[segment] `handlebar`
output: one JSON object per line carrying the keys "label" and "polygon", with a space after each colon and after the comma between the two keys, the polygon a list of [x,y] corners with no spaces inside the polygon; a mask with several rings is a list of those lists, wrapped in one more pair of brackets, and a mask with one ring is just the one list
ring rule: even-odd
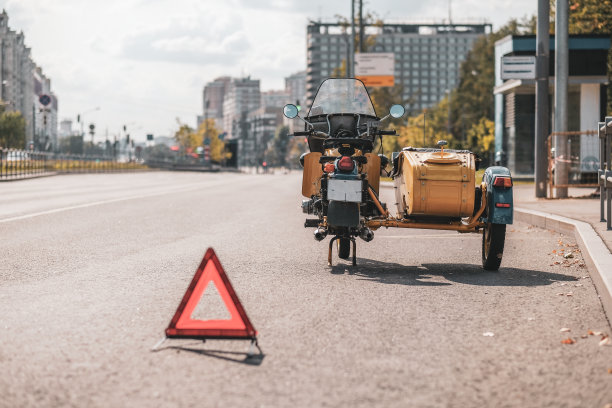
{"label": "handlebar", "polygon": [[312,133],[309,131],[295,131],[293,135],[294,136],[308,136]]}
{"label": "handlebar", "polygon": [[386,135],[395,136],[397,135],[396,130],[392,130],[386,131],[380,130],[382,131],[378,131],[378,134],[382,136],[382,135]]}

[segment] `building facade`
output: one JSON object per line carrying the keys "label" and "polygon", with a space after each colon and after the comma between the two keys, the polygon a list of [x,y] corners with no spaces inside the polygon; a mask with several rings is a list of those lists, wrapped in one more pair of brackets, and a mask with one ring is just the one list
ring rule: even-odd
{"label": "building facade", "polygon": [[246,117],[249,112],[259,108],[261,102],[260,81],[246,77],[244,78],[231,78],[227,85],[223,103],[223,129],[226,134],[226,139],[237,139],[243,137],[246,130]]}
{"label": "building facade", "polygon": [[206,119],[215,119],[215,124],[217,128],[222,129],[223,127],[223,107],[225,95],[231,78],[229,77],[219,77],[205,85],[203,92],[203,115],[198,116],[198,126]]}
{"label": "building facade", "polygon": [[[50,80],[43,75],[41,69],[37,67],[31,57],[31,50],[25,44],[25,37],[22,32],[18,33],[10,29],[8,15],[4,9],[0,15],[0,99],[6,111],[17,111],[22,114],[26,122],[26,144],[24,148],[30,146],[39,149],[54,149],[57,145],[57,113],[58,103],[57,98],[51,90]],[[42,91],[51,97],[51,103],[45,108],[49,109],[47,121],[46,133],[41,133],[41,128],[44,118],[38,114],[43,107],[38,101]]]}
{"label": "building facade", "polygon": [[[507,36],[495,43],[495,86],[494,90],[495,110],[495,162],[507,166],[515,176],[534,177],[535,114],[535,79],[512,79],[502,80],[501,75],[501,61],[503,56],[535,56],[536,38],[533,34],[522,36]],[[607,57],[610,46],[610,37],[599,35],[570,35],[569,40],[568,118],[568,131],[595,130],[596,123],[604,119],[607,100]],[[571,159],[570,182],[589,182],[596,178],[599,154],[599,143],[597,135],[569,137]],[[550,35],[549,82],[550,118],[549,129],[553,132],[554,70],[555,53],[554,48],[554,35]]]}
{"label": "building facade", "polygon": [[[436,104],[451,90],[457,86],[459,78],[459,67],[478,38],[483,35],[491,32],[491,24],[486,23],[476,24],[422,24],[386,23],[382,26],[366,25],[364,29],[364,35],[374,41],[367,52],[382,53],[393,53],[395,57],[394,82],[402,87],[402,96],[409,111],[417,112]],[[337,23],[310,22],[307,28],[307,44],[306,99],[309,107],[321,82],[325,79],[334,75],[334,70],[338,70],[348,58],[350,29]]]}

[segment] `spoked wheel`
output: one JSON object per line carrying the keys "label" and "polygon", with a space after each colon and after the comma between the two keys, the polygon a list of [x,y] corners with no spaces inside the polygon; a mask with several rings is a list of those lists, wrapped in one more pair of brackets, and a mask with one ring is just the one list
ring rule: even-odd
{"label": "spoked wheel", "polygon": [[505,240],[506,224],[501,224],[487,223],[487,224],[483,231],[482,248],[482,263],[485,270],[495,271],[499,269],[503,254]]}
{"label": "spoked wheel", "polygon": [[339,238],[337,241],[338,257],[342,259],[348,259],[350,256],[350,248],[351,240],[348,238]]}

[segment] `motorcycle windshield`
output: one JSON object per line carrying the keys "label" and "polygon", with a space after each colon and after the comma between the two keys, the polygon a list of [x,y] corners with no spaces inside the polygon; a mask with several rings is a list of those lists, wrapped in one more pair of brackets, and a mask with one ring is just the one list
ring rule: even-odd
{"label": "motorcycle windshield", "polygon": [[307,117],[325,114],[350,113],[368,115],[376,117],[375,111],[365,86],[360,80],[356,79],[332,78],[324,81],[319,88]]}

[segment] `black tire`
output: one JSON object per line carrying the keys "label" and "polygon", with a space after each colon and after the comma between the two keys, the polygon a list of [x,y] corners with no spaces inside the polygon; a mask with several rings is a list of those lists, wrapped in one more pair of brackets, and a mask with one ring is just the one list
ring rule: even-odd
{"label": "black tire", "polygon": [[482,248],[482,265],[485,270],[496,271],[499,269],[503,254],[505,240],[506,224],[498,224],[488,223],[483,231]]}
{"label": "black tire", "polygon": [[348,259],[350,256],[350,250],[351,240],[348,238],[338,238],[337,241],[338,257],[342,259]]}

